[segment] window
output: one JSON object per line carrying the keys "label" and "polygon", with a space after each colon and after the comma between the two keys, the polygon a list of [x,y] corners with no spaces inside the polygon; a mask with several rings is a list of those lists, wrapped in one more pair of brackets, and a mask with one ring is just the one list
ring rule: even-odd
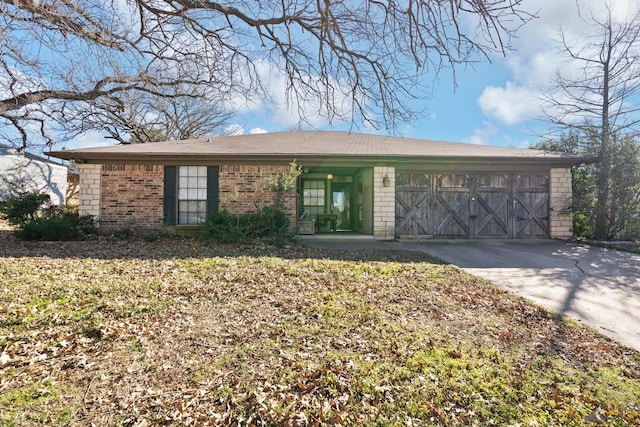
{"label": "window", "polygon": [[454,174],[446,174],[438,176],[438,188],[468,188],[469,186],[468,179],[467,175],[458,174],[452,173]]}
{"label": "window", "polygon": [[317,215],[325,213],[326,187],[326,182],[323,180],[311,179],[307,179],[302,182],[303,195],[302,193],[302,205],[305,211],[307,218],[317,219]]}
{"label": "window", "polygon": [[172,226],[179,224],[199,224],[209,215],[218,212],[219,198],[219,166],[212,165],[208,166],[185,167],[169,165],[164,165],[163,203],[163,225]]}
{"label": "window", "polygon": [[325,182],[318,180],[305,180],[303,184],[303,202],[305,207],[309,206],[323,207],[325,204]]}
{"label": "window", "polygon": [[178,168],[178,224],[200,224],[206,219],[207,213],[207,166],[182,166]]}

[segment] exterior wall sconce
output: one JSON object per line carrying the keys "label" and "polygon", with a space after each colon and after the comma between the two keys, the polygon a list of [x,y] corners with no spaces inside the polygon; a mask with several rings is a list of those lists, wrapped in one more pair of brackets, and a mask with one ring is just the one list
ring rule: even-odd
{"label": "exterior wall sconce", "polygon": [[382,181],[384,187],[389,187],[390,185],[390,180],[388,176],[386,174]]}
{"label": "exterior wall sconce", "polygon": [[332,180],[333,178],[333,174],[327,174],[327,178],[328,180]]}

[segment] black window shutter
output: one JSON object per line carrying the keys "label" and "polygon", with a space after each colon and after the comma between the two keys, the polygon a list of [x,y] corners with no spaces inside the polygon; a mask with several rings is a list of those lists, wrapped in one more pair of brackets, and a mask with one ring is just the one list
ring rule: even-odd
{"label": "black window shutter", "polygon": [[219,205],[219,166],[207,166],[207,217],[213,214],[218,213]]}
{"label": "black window shutter", "polygon": [[164,205],[163,209],[164,223],[165,226],[169,226],[176,225],[177,221],[176,215],[177,205],[177,166],[164,166]]}

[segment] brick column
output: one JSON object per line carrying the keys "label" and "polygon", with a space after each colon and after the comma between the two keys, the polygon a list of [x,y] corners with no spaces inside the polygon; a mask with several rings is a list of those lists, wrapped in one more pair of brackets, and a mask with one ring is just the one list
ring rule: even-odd
{"label": "brick column", "polygon": [[550,238],[571,238],[573,235],[572,202],[572,180],[571,169],[567,168],[556,168],[550,170],[550,190],[549,198],[550,208]]}
{"label": "brick column", "polygon": [[101,182],[101,171],[102,165],[98,164],[80,164],[79,187],[79,213],[82,215],[91,215],[98,221],[100,214]]}
{"label": "brick column", "polygon": [[[395,168],[391,167],[374,167],[373,172],[373,191],[374,195],[373,206],[373,234],[376,239],[381,240],[393,240],[395,237]],[[390,181],[388,186],[383,185],[386,177]]]}

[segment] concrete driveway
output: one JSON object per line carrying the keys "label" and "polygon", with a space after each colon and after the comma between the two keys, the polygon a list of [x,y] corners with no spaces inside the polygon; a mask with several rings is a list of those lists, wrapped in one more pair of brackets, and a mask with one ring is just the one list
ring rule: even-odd
{"label": "concrete driveway", "polygon": [[346,242],[309,241],[303,243],[318,247],[389,249],[421,251],[462,268],[472,274],[489,280],[551,310],[580,321],[594,329],[630,347],[640,350],[640,255],[554,240],[483,240],[374,242],[365,240]]}

